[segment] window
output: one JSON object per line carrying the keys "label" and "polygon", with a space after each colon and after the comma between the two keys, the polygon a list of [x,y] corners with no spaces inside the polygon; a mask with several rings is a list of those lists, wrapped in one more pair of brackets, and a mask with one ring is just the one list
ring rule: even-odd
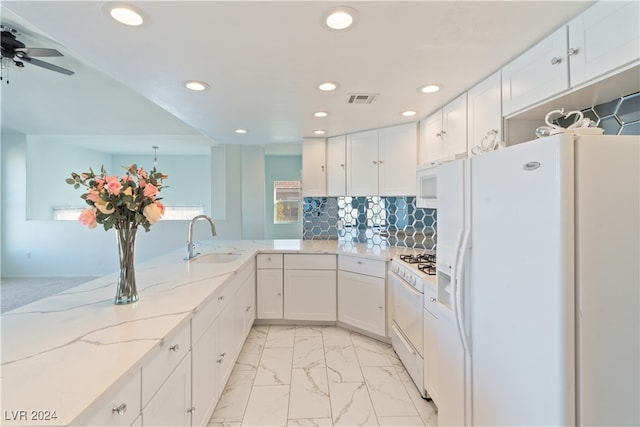
{"label": "window", "polygon": [[300,214],[301,194],[300,181],[274,181],[274,224],[295,223],[300,221]]}

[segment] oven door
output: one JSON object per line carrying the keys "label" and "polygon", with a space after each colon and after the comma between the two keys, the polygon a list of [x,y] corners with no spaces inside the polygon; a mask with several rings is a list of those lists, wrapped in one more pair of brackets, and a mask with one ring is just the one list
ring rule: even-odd
{"label": "oven door", "polygon": [[391,286],[393,305],[393,319],[395,323],[409,341],[419,355],[423,356],[423,294],[417,290],[401,278],[395,272],[389,271],[389,278]]}

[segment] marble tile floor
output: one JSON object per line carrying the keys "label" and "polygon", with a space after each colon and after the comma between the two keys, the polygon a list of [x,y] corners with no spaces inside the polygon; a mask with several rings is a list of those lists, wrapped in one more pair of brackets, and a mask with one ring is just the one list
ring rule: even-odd
{"label": "marble tile floor", "polygon": [[212,426],[437,426],[436,406],[422,398],[390,345],[341,328],[331,326],[253,326],[228,382],[208,425]]}

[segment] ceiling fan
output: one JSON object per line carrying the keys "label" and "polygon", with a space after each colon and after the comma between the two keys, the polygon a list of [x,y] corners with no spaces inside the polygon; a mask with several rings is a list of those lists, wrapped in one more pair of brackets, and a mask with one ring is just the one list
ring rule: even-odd
{"label": "ceiling fan", "polygon": [[2,68],[6,68],[11,66],[15,66],[20,68],[24,67],[25,62],[53,71],[67,75],[73,75],[74,72],[65,68],[40,60],[34,57],[54,57],[63,56],[58,50],[47,48],[27,48],[24,43],[16,39],[17,31],[4,25],[0,25],[1,33],[1,52]]}

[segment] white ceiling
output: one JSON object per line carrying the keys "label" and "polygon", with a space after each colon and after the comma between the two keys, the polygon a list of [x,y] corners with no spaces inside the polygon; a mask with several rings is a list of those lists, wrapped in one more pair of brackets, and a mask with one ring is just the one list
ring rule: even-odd
{"label": "white ceiling", "polygon": [[[127,27],[112,20],[106,11],[107,1],[2,1],[2,23],[18,28],[27,47],[55,47],[66,55],[62,58],[42,58],[76,72],[70,77],[26,64],[23,70],[9,70],[10,85],[2,84],[2,125],[28,134],[99,135],[124,135],[130,146],[130,135],[164,135],[169,141],[177,135],[188,135],[194,146],[208,147],[213,144],[294,144],[321,128],[330,136],[422,119],[488,75],[589,6],[593,2],[559,1],[352,1],[344,3],[325,1],[130,1],[146,18],[142,27]],[[343,32],[330,31],[321,25],[321,17],[331,6],[348,4],[360,13],[356,27]],[[376,93],[378,99],[370,105],[350,105],[345,102],[349,93]],[[185,90],[181,83],[189,78],[209,82],[210,89],[201,93]],[[442,91],[429,95],[419,93],[416,88],[430,82],[441,83]],[[337,81],[339,89],[327,94],[316,89],[322,81]],[[415,118],[403,118],[399,112],[410,108],[419,112]],[[319,109],[331,114],[321,119],[312,116]],[[249,130],[244,136],[233,133],[237,127]],[[145,151],[150,142],[141,137]]]}

